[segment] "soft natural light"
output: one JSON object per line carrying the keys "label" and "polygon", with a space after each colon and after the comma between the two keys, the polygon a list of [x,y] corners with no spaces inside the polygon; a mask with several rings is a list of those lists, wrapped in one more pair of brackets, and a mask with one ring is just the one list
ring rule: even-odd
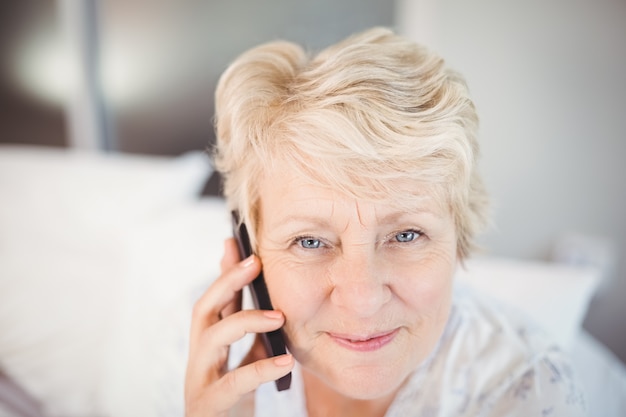
{"label": "soft natural light", "polygon": [[[15,79],[20,88],[36,99],[55,105],[63,104],[87,87],[84,81],[85,74],[80,66],[79,52],[71,48],[60,37],[41,32],[33,36],[17,49],[13,71]],[[155,71],[146,71],[149,67],[159,67],[143,61],[140,69],[129,49],[119,43],[109,44],[102,58],[101,73],[102,91],[111,105],[123,107],[142,99],[151,89]]]}
{"label": "soft natural light", "polygon": [[51,104],[62,104],[70,97],[76,89],[76,84],[78,74],[76,60],[73,60],[69,50],[58,37],[50,37],[42,32],[31,38],[19,49],[15,60],[14,71],[16,80],[20,87],[35,98],[42,100]]}

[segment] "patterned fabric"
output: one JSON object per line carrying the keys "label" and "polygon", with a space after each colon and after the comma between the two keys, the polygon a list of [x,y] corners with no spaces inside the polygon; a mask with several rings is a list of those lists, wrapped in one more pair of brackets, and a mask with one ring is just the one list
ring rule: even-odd
{"label": "patterned fabric", "polygon": [[[429,359],[414,372],[387,412],[387,417],[552,417],[571,417],[586,416],[584,395],[576,382],[572,369],[564,353],[544,335],[542,331],[516,312],[464,289],[456,289],[450,318],[441,340]],[[291,390],[278,393],[272,384],[265,384],[256,392],[256,416],[279,417],[307,416],[300,371],[295,368]]]}

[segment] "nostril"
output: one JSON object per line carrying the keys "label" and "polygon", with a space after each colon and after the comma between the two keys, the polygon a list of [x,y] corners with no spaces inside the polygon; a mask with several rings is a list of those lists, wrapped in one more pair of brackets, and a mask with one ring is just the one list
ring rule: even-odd
{"label": "nostril", "polygon": [[391,292],[388,286],[377,283],[352,282],[350,284],[336,285],[331,294],[331,301],[337,306],[350,311],[361,316],[370,316],[376,314],[388,302],[391,297]]}

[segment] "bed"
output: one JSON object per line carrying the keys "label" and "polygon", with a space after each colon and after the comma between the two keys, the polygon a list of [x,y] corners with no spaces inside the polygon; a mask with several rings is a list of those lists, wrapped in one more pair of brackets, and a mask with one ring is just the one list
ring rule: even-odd
{"label": "bed", "polygon": [[[0,417],[183,416],[183,383],[191,305],[217,275],[223,239],[229,235],[229,219],[222,199],[199,195],[212,171],[207,157],[201,151],[170,158],[133,155],[105,155],[50,148],[1,145],[0,150],[0,378]],[[514,306],[541,324],[570,354],[586,391],[590,416],[624,416],[626,408],[626,367],[608,350],[580,326],[599,280],[595,271],[539,262],[485,257],[474,259],[457,276],[458,285],[471,285],[498,301]]]}

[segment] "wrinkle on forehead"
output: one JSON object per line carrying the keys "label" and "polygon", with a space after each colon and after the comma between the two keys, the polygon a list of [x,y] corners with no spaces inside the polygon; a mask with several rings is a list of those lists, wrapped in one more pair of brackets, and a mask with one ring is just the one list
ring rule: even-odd
{"label": "wrinkle on forehead", "polygon": [[410,172],[398,169],[382,161],[370,167],[365,175],[356,173],[349,165],[353,163],[360,163],[369,164],[364,160],[347,160],[342,162],[337,160],[332,163],[326,160],[320,161],[307,154],[302,154],[296,150],[291,149],[275,155],[265,172],[266,177],[287,181],[300,177],[311,184],[329,188],[347,196],[351,196],[359,200],[370,201],[387,201],[398,208],[404,207],[407,200],[412,200],[424,195],[432,197],[439,203],[447,206],[449,198],[448,186],[443,177],[433,178],[427,175],[421,176],[420,171]]}
{"label": "wrinkle on forehead", "polygon": [[261,221],[265,230],[282,229],[286,227],[291,228],[298,224],[313,226],[320,228],[327,228],[331,226],[336,231],[345,232],[352,227],[357,227],[363,230],[372,227],[402,222],[404,217],[416,214],[425,214],[432,217],[441,218],[446,215],[438,210],[438,205],[430,202],[434,200],[429,196],[417,196],[409,201],[415,203],[407,210],[408,204],[399,207],[390,200],[376,201],[359,200],[353,196],[349,196],[325,186],[320,186],[297,176],[293,176],[281,181],[268,179],[262,184],[264,197],[259,203]]}
{"label": "wrinkle on forehead", "polygon": [[[268,230],[284,227],[285,223],[306,222],[326,228],[333,221],[335,230],[347,231],[352,221],[356,221],[361,228],[365,228],[370,220],[380,225],[396,222],[404,215],[423,213],[439,218],[448,217],[452,212],[446,198],[437,189],[438,187],[407,178],[389,180],[392,195],[383,196],[374,192],[371,196],[360,196],[348,190],[333,188],[333,182],[320,182],[318,178],[309,178],[300,170],[294,169],[291,163],[283,165],[273,165],[259,180],[259,199],[256,204],[257,214],[255,232],[260,233],[262,229]],[[352,220],[341,220],[342,224],[338,223],[337,213],[345,212],[344,208],[355,214]],[[376,209],[371,213],[365,213],[365,207]],[[354,207],[338,207],[347,203]]]}

